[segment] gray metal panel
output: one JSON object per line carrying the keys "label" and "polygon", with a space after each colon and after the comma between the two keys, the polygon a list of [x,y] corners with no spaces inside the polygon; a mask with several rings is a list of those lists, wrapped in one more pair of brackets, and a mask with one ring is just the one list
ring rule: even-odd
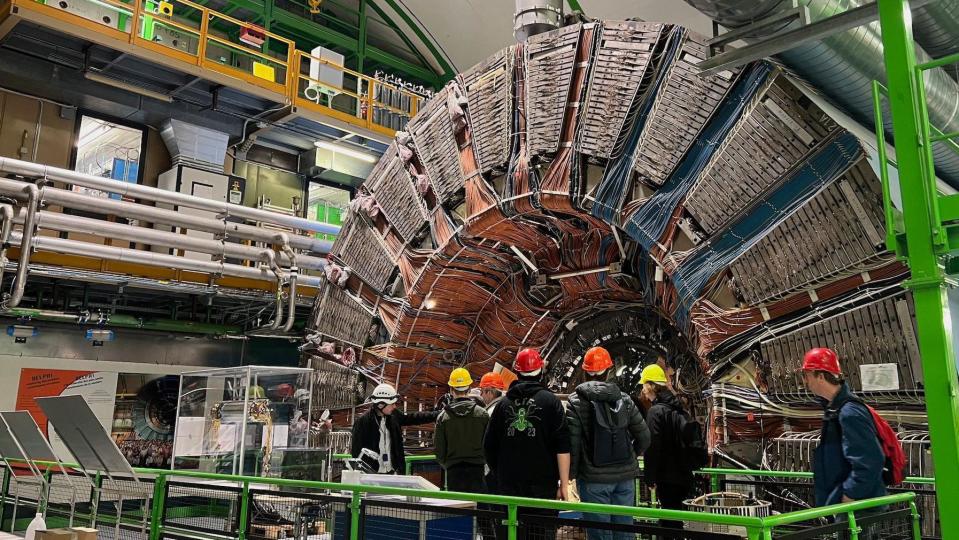
{"label": "gray metal panel", "polygon": [[355,272],[367,284],[378,290],[382,289],[395,268],[395,264],[392,259],[377,232],[369,227],[365,221],[357,217],[355,213],[351,211],[342,227],[337,241],[334,246],[334,254]]}
{"label": "gray metal panel", "polygon": [[454,83],[450,83],[434,96],[410,122],[408,128],[414,140],[417,155],[425,168],[440,204],[444,203],[463,188],[464,180],[459,161],[459,153],[447,104],[450,88]]}
{"label": "gray metal panel", "polygon": [[344,290],[328,284],[318,311],[315,326],[315,330],[327,336],[361,347],[365,344],[373,317],[372,311],[360,304],[361,301],[350,295]]}
{"label": "gray metal panel", "polygon": [[511,127],[510,119],[512,110],[514,57],[516,45],[502,50],[460,75],[459,81],[468,98],[468,113],[478,169],[482,173],[503,168],[508,158]]}
{"label": "gray metal panel", "polygon": [[36,402],[53,425],[61,439],[83,470],[90,471],[100,471],[115,475],[126,475],[135,477],[135,473],[113,440],[106,431],[81,395],[36,398]]}
{"label": "gray metal panel", "polygon": [[635,157],[634,168],[642,181],[657,186],[662,185],[676,167],[731,86],[736,73],[727,73],[701,78],[695,65],[698,61],[707,57],[705,38],[694,33],[687,33],[678,58],[669,68],[667,79],[655,98],[655,102],[647,120]]}
{"label": "gray metal panel", "polygon": [[528,144],[530,154],[549,154],[558,151],[559,139],[565,115],[577,48],[582,24],[576,24],[531,37],[527,42],[526,57],[526,101]]}
{"label": "gray metal panel", "polygon": [[0,416],[19,442],[28,459],[32,461],[57,461],[56,455],[43,435],[30,413],[25,411],[16,411],[14,412],[0,412]]}
{"label": "gray metal panel", "polygon": [[17,444],[12,433],[8,429],[6,425],[0,422],[0,457],[6,460],[25,460],[26,458],[17,446]]}
{"label": "gray metal panel", "polygon": [[[865,157],[840,178],[807,202],[729,266],[737,294],[751,305],[757,305],[799,290],[847,275],[860,272],[876,260],[884,251],[883,245],[873,242],[873,234],[884,234],[881,222],[881,186]],[[854,205],[849,199],[850,194],[855,194],[857,201]],[[863,222],[861,214],[867,216],[870,222]]]}
{"label": "gray metal panel", "polygon": [[815,146],[837,128],[836,124],[811,102],[785,78],[780,76],[756,102],[749,114],[739,122],[732,135],[727,138],[721,150],[687,198],[686,208],[707,233],[713,234],[764,193],[794,167],[803,162],[812,152]]}
{"label": "gray metal panel", "polygon": [[371,174],[365,185],[371,192],[389,222],[397,231],[404,240],[409,241],[423,228],[427,221],[427,213],[421,197],[416,191],[404,164],[397,154],[395,143],[393,143],[381,159]]}
{"label": "gray metal panel", "polygon": [[606,158],[610,157],[644,77],[664,25],[660,23],[648,23],[632,21],[606,21],[603,25],[599,38],[599,47],[594,56],[585,108],[584,124],[576,142],[577,151],[598,157]]}

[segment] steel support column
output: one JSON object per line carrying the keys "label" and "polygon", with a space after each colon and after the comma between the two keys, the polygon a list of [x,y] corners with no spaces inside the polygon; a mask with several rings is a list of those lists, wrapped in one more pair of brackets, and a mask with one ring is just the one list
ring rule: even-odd
{"label": "steel support column", "polygon": [[943,538],[959,538],[959,501],[948,486],[959,485],[959,385],[944,272],[940,267],[936,244],[944,240],[933,238],[933,231],[939,228],[932,206],[937,198],[931,153],[921,147],[919,130],[924,114],[918,85],[923,84],[916,71],[916,53],[912,33],[911,9],[908,0],[878,0],[896,148],[905,232],[908,248],[907,261],[913,275],[907,285],[913,292],[925,385],[925,396],[937,481],[937,500]]}
{"label": "steel support column", "polygon": [[367,37],[367,18],[366,14],[367,4],[367,0],[359,0],[359,24],[358,47],[356,53],[357,58],[356,63],[356,71],[364,74],[364,63],[366,51]]}

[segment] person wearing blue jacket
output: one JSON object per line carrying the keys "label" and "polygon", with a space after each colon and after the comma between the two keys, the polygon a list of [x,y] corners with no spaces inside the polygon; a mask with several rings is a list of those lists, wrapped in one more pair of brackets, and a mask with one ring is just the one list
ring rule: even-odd
{"label": "person wearing blue jacket", "polygon": [[822,429],[819,445],[815,452],[813,465],[816,506],[824,506],[887,495],[882,473],[885,459],[871,412],[851,391],[844,381],[838,358],[835,352],[827,348],[813,348],[805,354],[802,370],[804,382],[809,391],[819,397],[824,409]]}

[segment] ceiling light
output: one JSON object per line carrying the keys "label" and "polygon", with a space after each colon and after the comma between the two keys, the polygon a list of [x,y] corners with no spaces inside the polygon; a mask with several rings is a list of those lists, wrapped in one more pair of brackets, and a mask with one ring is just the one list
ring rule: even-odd
{"label": "ceiling light", "polygon": [[368,163],[374,163],[377,161],[377,157],[367,153],[359,151],[337,144],[324,141],[318,141],[314,143],[316,147],[328,150],[358,159]]}

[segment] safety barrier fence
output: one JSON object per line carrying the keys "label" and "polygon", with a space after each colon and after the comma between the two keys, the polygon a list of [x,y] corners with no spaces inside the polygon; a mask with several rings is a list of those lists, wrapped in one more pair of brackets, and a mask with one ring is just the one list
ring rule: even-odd
{"label": "safety barrier fence", "polygon": [[321,58],[296,49],[295,42],[257,26],[188,0],[73,0],[69,2],[54,2],[43,0],[11,0],[0,4],[3,9],[0,19],[9,13],[36,14],[50,20],[65,22],[75,28],[103,38],[103,45],[127,44],[141,50],[147,58],[160,58],[187,66],[194,66],[236,79],[235,88],[242,91],[249,85],[274,93],[292,105],[390,136],[405,125],[420,107],[422,96],[346,68],[326,58]]}
{"label": "safety barrier fence", "polygon": [[[886,497],[761,517],[657,509],[652,507],[616,506],[477,494],[426,491],[387,487],[136,468],[137,478],[86,477],[70,468],[65,476],[58,468],[48,467],[45,490],[37,479],[4,473],[0,498],[0,526],[5,531],[23,530],[38,509],[46,511],[48,526],[96,526],[102,538],[157,540],[164,538],[215,540],[234,538],[242,540],[288,538],[321,540],[426,538],[474,540],[479,533],[488,538],[582,538],[588,528],[642,538],[748,539],[920,539],[920,517],[913,492],[892,494]],[[720,488],[745,472],[741,470],[709,469],[701,472]],[[745,471],[783,479],[799,474],[770,471]],[[686,522],[686,530],[667,527],[671,522]],[[430,457],[415,456],[408,464],[423,463]],[[610,516],[621,516],[620,520],[603,521]]]}

